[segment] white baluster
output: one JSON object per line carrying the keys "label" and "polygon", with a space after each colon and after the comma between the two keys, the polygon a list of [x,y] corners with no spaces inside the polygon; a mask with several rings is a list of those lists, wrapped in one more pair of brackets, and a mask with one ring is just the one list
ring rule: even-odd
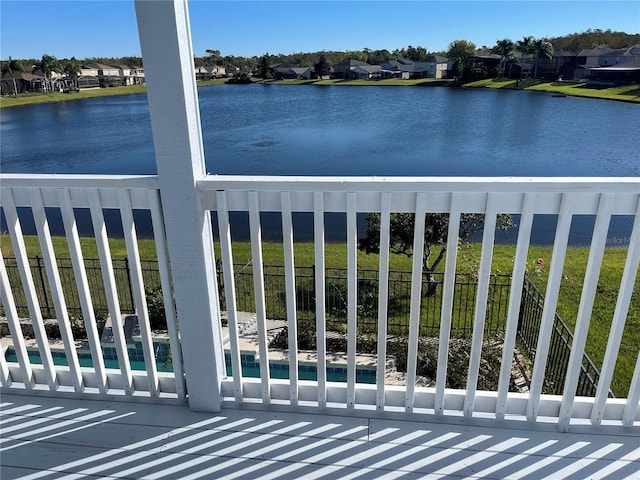
{"label": "white baluster", "polygon": [[408,342],[407,365],[407,381],[405,399],[405,410],[409,413],[413,411],[415,399],[415,390],[419,333],[421,311],[422,284],[425,224],[426,216],[426,193],[419,192],[416,196],[413,252],[410,312],[409,338]]}
{"label": "white baluster", "polygon": [[358,236],[356,218],[356,197],[355,193],[347,193],[347,267],[348,275],[347,316],[347,408],[354,408],[355,402],[356,362],[357,307],[357,286],[358,278],[357,255],[357,246]]}
{"label": "white baluster", "polygon": [[264,277],[259,202],[257,192],[253,191],[248,193],[249,207],[249,216],[253,271],[254,290],[255,298],[258,339],[258,349],[260,357],[260,369],[262,393],[262,399],[264,404],[270,404],[270,380],[269,361],[266,326],[267,319],[266,314]]}
{"label": "white baluster", "polygon": [[325,328],[326,322],[325,269],[324,244],[324,206],[323,193],[319,192],[314,192],[314,234],[315,256],[315,282],[316,304],[316,327],[317,359],[318,406],[322,408],[326,406],[326,337]]}
{"label": "white baluster", "polygon": [[34,333],[36,337],[43,367],[48,386],[52,391],[58,389],[58,380],[49,345],[49,341],[44,327],[44,323],[39,304],[20,223],[14,201],[12,189],[4,189],[2,198],[3,206],[7,222],[7,226],[10,235],[28,306]]}
{"label": "white baluster", "polygon": [[377,351],[377,370],[376,409],[383,412],[385,405],[386,356],[387,336],[389,284],[389,264],[390,230],[391,193],[386,192],[382,194],[381,207],[380,230],[379,286],[378,293],[378,326],[377,330],[378,334]]}
{"label": "white baluster", "polygon": [[223,267],[224,283],[228,323],[228,332],[231,350],[230,354],[233,377],[235,401],[239,404],[243,401],[241,359],[238,334],[237,305],[232,252],[230,226],[226,192],[222,191],[216,191],[217,207],[217,212],[221,249],[221,256]]}
{"label": "white baluster", "polygon": [[293,234],[293,229],[291,199],[289,192],[281,192],[282,223],[285,272],[286,305],[287,309],[287,324],[289,355],[290,402],[292,406],[298,405],[298,374],[297,317],[296,294],[295,263],[294,257]]}
{"label": "white baluster", "polygon": [[92,359],[98,390],[103,394],[107,393],[108,383],[98,330],[86,271],[79,238],[76,221],[73,210],[69,189],[59,189],[57,192],[64,226],[78,292],[84,323]]}
{"label": "white baluster", "polygon": [[478,276],[478,286],[475,310],[475,314],[466,390],[463,412],[465,416],[472,416],[474,408],[474,403],[481,357],[490,278],[497,216],[499,204],[499,196],[489,193],[487,197],[486,211],[484,217],[481,258]]}

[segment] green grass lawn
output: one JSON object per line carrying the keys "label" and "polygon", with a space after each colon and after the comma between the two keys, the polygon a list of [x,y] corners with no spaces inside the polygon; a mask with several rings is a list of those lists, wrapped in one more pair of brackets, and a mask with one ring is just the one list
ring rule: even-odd
{"label": "green grass lawn", "polygon": [[461,86],[465,88],[486,88],[509,89],[520,89],[573,96],[613,100],[640,103],[640,84],[632,85],[612,87],[592,85],[582,82],[543,82],[528,79],[520,81],[501,78],[496,78],[467,83]]}
{"label": "green grass lawn", "polygon": [[[590,324],[586,351],[599,369],[601,367],[628,249],[610,248],[605,252]],[[568,248],[563,270],[563,277],[557,311],[570,328],[574,332],[587,263],[589,248]],[[640,274],[636,281],[614,378],[613,390],[619,395],[626,395],[635,364],[640,338]],[[529,248],[527,267],[528,275],[544,294],[552,256],[552,247],[533,247]],[[461,245],[458,251],[457,272],[473,275],[479,268],[481,244]],[[495,245],[491,273],[508,274],[512,272],[515,246],[510,245]],[[325,267],[345,267],[347,260],[347,252],[345,244],[325,244]],[[315,264],[313,243],[296,243],[294,251],[296,266],[310,266]],[[263,243],[263,257],[265,265],[284,265],[282,243]],[[234,263],[246,265],[250,271],[251,249],[249,242],[233,242]],[[407,256],[391,254],[390,259],[390,270],[410,271],[412,259]],[[379,255],[358,252],[358,266],[363,269],[378,269]],[[152,259],[156,257],[154,240],[143,240],[138,241],[141,258]],[[91,238],[81,238],[81,245],[85,258],[98,258],[95,240]],[[122,258],[127,255],[124,239],[110,239],[112,258]],[[68,256],[68,247],[65,238],[55,237],[53,241],[56,254],[60,258]],[[29,256],[41,254],[38,239],[34,236],[24,236]],[[11,242],[6,234],[0,237],[0,247],[5,257],[12,256]],[[215,243],[216,258],[220,258],[219,244]],[[248,295],[252,295],[252,286],[250,282],[246,288]],[[431,300],[436,303],[440,301],[440,296]],[[470,304],[465,309],[472,310],[474,305]]]}
{"label": "green grass lawn", "polygon": [[[544,82],[529,79],[520,81],[501,78],[494,78],[459,85],[452,80],[430,79],[419,79],[343,80],[339,79],[323,80],[272,80],[262,81],[258,79],[252,80],[267,85],[331,85],[354,86],[441,86],[454,85],[470,88],[521,89],[567,95],[640,103],[640,85],[636,85],[617,87],[606,87],[574,82]],[[122,87],[116,87],[82,90],[76,93],[49,93],[21,94],[17,96],[5,96],[0,99],[0,108],[13,107],[32,104],[75,100],[118,95],[137,94],[146,92],[146,85],[133,85]],[[207,86],[225,84],[228,78],[198,81],[198,86]]]}
{"label": "green grass lawn", "polygon": [[[136,94],[146,93],[146,85],[131,85],[129,86],[112,87],[89,89],[83,89],[78,92],[72,93],[61,93],[57,92],[49,93],[34,93],[20,94],[16,96],[4,96],[0,98],[0,108],[21,106],[25,105],[45,103],[69,101],[103,97]],[[222,78],[196,82],[198,86],[206,86],[224,84],[228,79]]]}
{"label": "green grass lawn", "polygon": [[136,94],[146,93],[146,85],[132,85],[130,86],[113,87],[92,89],[84,89],[74,93],[58,93],[60,92],[46,93],[20,94],[17,96],[3,96],[0,100],[0,106],[1,108],[35,104],[57,102],[78,100],[109,96]]}

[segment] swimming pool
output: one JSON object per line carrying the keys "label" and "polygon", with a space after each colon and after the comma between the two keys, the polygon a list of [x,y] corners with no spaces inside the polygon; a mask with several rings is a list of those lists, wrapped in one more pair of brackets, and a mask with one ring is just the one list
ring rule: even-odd
{"label": "swimming pool", "polygon": [[[173,372],[173,366],[168,343],[160,342],[154,342],[153,346],[156,353],[156,364],[158,372]],[[260,378],[260,365],[254,354],[241,353],[241,367],[243,377]],[[135,344],[128,347],[128,352],[130,364],[133,370],[146,370],[141,342],[135,342]],[[270,378],[283,379],[289,379],[289,362],[269,362]],[[298,379],[317,381],[317,364],[311,362],[298,364]],[[347,371],[346,366],[327,366],[327,381],[342,382],[347,382]],[[376,368],[356,368],[356,382],[376,384]],[[120,369],[115,347],[103,346],[103,357],[106,368]],[[78,356],[80,367],[93,367],[91,353],[86,350],[78,350]],[[54,365],[67,366],[68,362],[64,351],[52,350]],[[27,351],[30,363],[35,364],[42,364],[39,350],[30,347]],[[5,352],[5,361],[17,363],[17,358],[14,348],[10,347]],[[226,374],[233,377],[230,352],[225,351]]]}

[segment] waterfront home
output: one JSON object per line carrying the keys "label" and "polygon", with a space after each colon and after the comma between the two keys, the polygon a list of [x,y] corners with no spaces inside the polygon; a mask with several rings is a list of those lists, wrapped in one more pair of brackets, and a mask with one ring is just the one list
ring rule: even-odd
{"label": "waterfront home", "polygon": [[340,79],[345,78],[345,72],[353,68],[360,66],[369,66],[369,64],[365,62],[358,60],[352,59],[340,63],[333,66],[333,78]]}
{"label": "waterfront home", "polygon": [[92,63],[87,65],[88,67],[97,71],[97,75],[101,86],[121,85],[123,80],[122,73],[119,67],[110,66],[98,63]]}
{"label": "waterfront home", "polygon": [[380,65],[358,65],[352,66],[343,72],[343,79],[348,80],[363,79],[367,80],[372,79],[380,79],[382,74]]}
{"label": "waterfront home", "polygon": [[211,65],[206,65],[204,66],[195,67],[194,70],[197,80],[207,80],[224,77],[227,75],[225,66]]}
{"label": "waterfront home", "polygon": [[[23,335],[3,257],[0,250],[0,295],[11,333],[12,358],[0,355],[2,437],[2,478],[269,478],[638,478],[640,474],[640,356],[636,362],[629,391],[618,398],[608,398],[640,261],[640,178],[300,177],[206,175],[187,3],[179,0],[157,2],[135,1],[158,175],[56,175],[0,174],[0,198],[36,338],[29,345]],[[424,251],[426,213],[447,213],[449,231],[439,313],[438,364],[433,387],[417,382],[423,277],[422,255],[412,256],[410,322],[406,339],[406,379],[400,386],[386,382],[388,326],[390,219],[393,213],[413,213],[413,252]],[[557,226],[528,393],[509,391],[530,234],[536,215],[558,215]],[[583,357],[611,216],[632,216],[634,222],[617,297],[596,393],[592,398],[578,395]],[[545,368],[551,363],[550,340],[560,288],[566,280],[562,273],[572,220],[579,215],[596,215],[569,360],[566,364],[562,395],[544,393]],[[464,212],[485,215],[465,388],[450,388],[447,383],[460,218]],[[520,216],[502,349],[497,390],[478,389],[497,214],[509,212]],[[380,213],[380,250],[378,274],[374,385],[358,381],[358,310],[357,213]],[[338,212],[346,218],[347,309],[345,361],[346,382],[329,378],[325,270],[325,214]],[[271,372],[270,324],[266,314],[261,213],[276,212],[282,220],[283,280],[287,313],[287,378]],[[158,370],[132,211],[146,211],[153,224],[173,367],[172,373]],[[259,378],[245,375],[245,322],[237,309],[230,212],[244,212],[250,229],[253,281],[248,287],[256,300],[251,318]],[[132,368],[103,210],[119,211],[130,264],[131,292],[137,312],[142,370]],[[111,331],[117,366],[105,364],[75,219],[78,208],[91,216],[111,322]],[[80,363],[46,216],[52,208],[63,220],[93,364]],[[303,213],[314,219],[314,325],[299,332],[293,216]],[[22,233],[19,209],[32,211],[62,339],[52,347],[45,328]],[[317,347],[303,359],[316,365],[316,377],[303,377],[297,335],[311,332]],[[212,220],[220,231],[214,249]],[[59,364],[59,350],[65,351],[66,365]],[[27,348],[33,344],[37,348],[38,362]]]}
{"label": "waterfront home", "polygon": [[2,75],[0,78],[0,90],[3,95],[30,92],[36,91],[44,88],[45,79],[44,76],[23,72],[16,72],[12,75]]}

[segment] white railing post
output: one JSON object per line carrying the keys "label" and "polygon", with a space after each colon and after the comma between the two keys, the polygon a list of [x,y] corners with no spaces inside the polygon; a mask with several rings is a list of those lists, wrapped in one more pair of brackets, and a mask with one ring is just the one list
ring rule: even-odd
{"label": "white railing post", "polygon": [[215,279],[215,266],[210,214],[203,208],[196,184],[197,180],[206,176],[197,90],[193,68],[193,58],[187,4],[179,0],[157,1],[136,0],[135,5],[147,86],[147,92],[161,196],[180,332],[190,409],[201,411],[219,411],[222,402],[221,383],[224,376],[224,354],[220,329],[216,324],[220,316]]}

